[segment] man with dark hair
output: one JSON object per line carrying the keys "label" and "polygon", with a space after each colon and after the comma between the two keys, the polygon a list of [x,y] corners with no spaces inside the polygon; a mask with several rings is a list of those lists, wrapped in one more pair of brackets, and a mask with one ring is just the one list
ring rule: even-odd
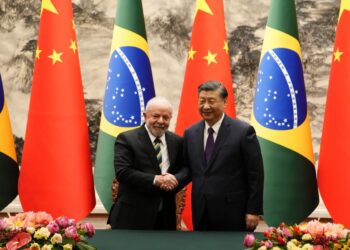
{"label": "man with dark hair", "polygon": [[263,212],[263,162],[259,144],[253,127],[244,122],[232,119],[225,114],[224,110],[227,104],[227,90],[220,82],[210,81],[198,86],[198,108],[203,120],[187,129],[184,135],[184,155],[185,167],[176,176],[181,187],[192,180],[192,211],[194,230],[254,230],[258,224],[260,216]]}
{"label": "man with dark hair", "polygon": [[117,200],[111,209],[108,222],[113,229],[133,229],[176,230],[176,222],[175,189],[178,183],[174,176],[178,169],[182,164],[182,138],[168,131],[167,132],[172,116],[172,107],[168,100],[162,97],[155,97],[148,102],[144,114],[145,124],[139,128],[119,134],[116,140],[115,147],[115,167],[116,177],[119,183]]}

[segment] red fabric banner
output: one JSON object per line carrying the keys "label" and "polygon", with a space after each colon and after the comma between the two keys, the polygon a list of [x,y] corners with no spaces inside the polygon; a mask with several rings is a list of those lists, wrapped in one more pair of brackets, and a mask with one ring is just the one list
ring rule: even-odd
{"label": "red fabric banner", "polygon": [[[176,126],[176,133],[182,136],[185,129],[197,122],[201,119],[198,110],[198,106],[197,89],[200,84],[210,80],[214,80],[222,82],[228,90],[228,102],[226,112],[230,117],[235,117],[235,113],[233,91],[233,86],[230,65],[228,44],[225,25],[224,8],[222,0],[197,0],[195,15],[192,31],[192,35],[188,55],[185,75]],[[187,187],[186,194],[186,202],[183,214],[183,220],[189,230],[193,229],[192,223],[191,202],[191,184]]]}
{"label": "red fabric banner", "polygon": [[[326,206],[335,223],[342,223],[346,228],[350,228],[350,214],[346,208],[350,206],[350,197],[346,195],[350,190],[348,179],[350,175],[350,169],[349,165],[350,159],[349,145],[350,131],[350,108],[349,104],[350,96],[350,34],[348,30],[350,27],[350,10],[341,8],[340,18],[338,24],[334,46],[327,98],[320,152],[318,168],[318,182],[321,195]],[[347,1],[341,1],[344,5]]]}
{"label": "red fabric banner", "polygon": [[27,211],[45,211],[51,213],[54,217],[64,215],[80,220],[88,215],[95,205],[95,200],[87,123],[77,46],[71,0],[42,0],[40,28],[37,47],[26,133],[19,182],[19,194],[23,209]]}

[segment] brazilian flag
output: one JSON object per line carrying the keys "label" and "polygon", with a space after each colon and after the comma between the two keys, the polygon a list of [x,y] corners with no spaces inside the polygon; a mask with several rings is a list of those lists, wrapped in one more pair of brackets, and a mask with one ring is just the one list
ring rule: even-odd
{"label": "brazilian flag", "polygon": [[295,5],[294,0],[271,0],[271,3],[257,78],[253,112],[251,121],[257,132],[263,156],[265,176],[264,193],[264,219],[270,225],[275,226],[282,222],[292,224],[301,222],[317,207],[319,200],[315,170],[309,117],[307,113],[307,103],[301,58],[301,50],[299,41]]}
{"label": "brazilian flag", "polygon": [[1,77],[0,74],[0,211],[4,208],[17,196],[18,192],[17,186],[18,184],[19,170],[17,162],[13,136],[11,128],[8,110],[5,99]]}
{"label": "brazilian flag", "polygon": [[115,140],[119,133],[138,127],[143,123],[143,116],[142,114],[149,99],[153,98],[155,94],[151,69],[142,5],[141,0],[118,0],[110,57],[104,101],[100,125],[94,174],[94,179],[96,190],[106,210],[109,211],[112,204],[112,181],[115,176],[114,165],[114,146]]}

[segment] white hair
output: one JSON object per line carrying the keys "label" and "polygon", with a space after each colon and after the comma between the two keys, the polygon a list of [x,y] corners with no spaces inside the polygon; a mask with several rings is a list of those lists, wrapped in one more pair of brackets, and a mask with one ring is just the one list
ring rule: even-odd
{"label": "white hair", "polygon": [[169,101],[169,100],[164,97],[160,96],[156,96],[149,100],[146,106],[145,111],[145,112],[149,111],[152,107],[158,105],[169,108],[169,109],[172,113],[173,107],[172,109],[172,105]]}

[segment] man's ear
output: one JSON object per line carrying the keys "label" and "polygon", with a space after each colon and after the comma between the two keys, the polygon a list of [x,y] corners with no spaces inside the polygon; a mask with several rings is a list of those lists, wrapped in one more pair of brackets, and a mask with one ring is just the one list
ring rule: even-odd
{"label": "man's ear", "polygon": [[227,106],[227,98],[225,98],[224,101],[224,108],[228,107]]}

